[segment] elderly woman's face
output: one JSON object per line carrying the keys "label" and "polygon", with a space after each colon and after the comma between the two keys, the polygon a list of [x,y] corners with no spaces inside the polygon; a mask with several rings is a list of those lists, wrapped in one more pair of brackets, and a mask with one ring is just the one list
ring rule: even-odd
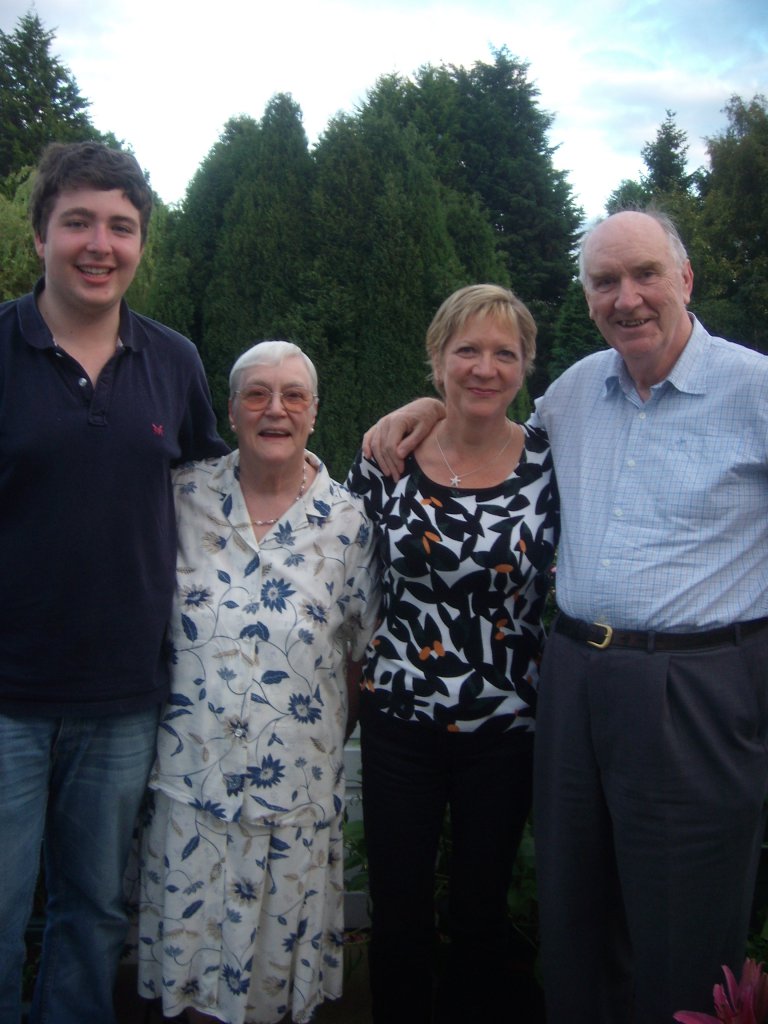
{"label": "elderly woman's face", "polygon": [[[299,356],[291,356],[278,364],[247,367],[242,371],[237,394],[230,401],[230,415],[237,435],[241,458],[257,461],[280,462],[302,458],[308,437],[316,419],[317,405],[313,395],[309,375],[304,362]],[[262,405],[266,396],[266,404],[262,409],[252,407]]]}

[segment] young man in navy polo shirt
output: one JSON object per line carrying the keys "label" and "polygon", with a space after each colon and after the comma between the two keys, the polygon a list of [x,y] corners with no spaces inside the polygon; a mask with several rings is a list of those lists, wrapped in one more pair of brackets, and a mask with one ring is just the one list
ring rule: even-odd
{"label": "young man in navy polo shirt", "polygon": [[40,162],[31,200],[35,244],[45,272],[32,293],[0,306],[0,838],[4,882],[0,890],[0,1021],[19,1021],[25,928],[30,914],[42,844],[48,901],[42,958],[29,1024],[115,1024],[111,993],[126,927],[121,884],[136,814],[153,757],[158,711],[167,691],[165,630],[175,578],[175,522],[168,468],[176,462],[218,455],[227,449],[218,436],[203,367],[194,346],[181,335],[130,310],[123,299],[142,258],[153,195],[134,157],[93,143],[50,145]]}

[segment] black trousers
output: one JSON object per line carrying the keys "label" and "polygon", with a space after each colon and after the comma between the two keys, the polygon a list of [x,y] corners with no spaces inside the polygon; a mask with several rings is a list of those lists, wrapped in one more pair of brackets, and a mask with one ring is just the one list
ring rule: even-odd
{"label": "black trousers", "polygon": [[727,964],[738,974],[743,963],[758,857],[764,829],[764,810],[768,781],[768,629],[736,643],[678,654],[634,652],[619,648],[596,649],[553,632],[548,641],[540,680],[537,725],[534,813],[543,972],[550,1024],[670,1024],[674,1012],[682,1010],[713,1012],[712,987],[722,979],[721,965]]}
{"label": "black trousers", "polygon": [[375,711],[362,719],[363,808],[372,900],[371,983],[374,1024],[426,1024],[433,1019],[435,940],[435,864],[446,807],[450,807],[451,859],[448,904],[449,933],[448,964],[438,984],[436,1020],[441,1024],[501,1019],[509,1016],[504,970],[508,941],[506,900],[513,862],[531,804],[532,736],[521,731],[490,736],[436,732],[417,724],[397,722]]}

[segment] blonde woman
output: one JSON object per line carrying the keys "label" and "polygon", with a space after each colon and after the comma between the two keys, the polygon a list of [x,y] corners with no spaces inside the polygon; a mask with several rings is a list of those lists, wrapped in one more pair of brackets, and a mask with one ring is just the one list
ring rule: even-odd
{"label": "blonde woman", "polygon": [[544,433],[508,420],[507,411],[534,362],[536,326],[528,310],[510,291],[493,285],[473,285],[456,292],[441,305],[426,335],[434,385],[445,400],[445,416],[407,459],[403,473],[395,482],[372,460],[359,457],[347,483],[361,498],[382,540],[382,621],[367,652],[361,701],[364,812],[373,912],[371,978],[375,1024],[427,1024],[432,1018],[435,859],[446,810],[450,810],[452,857],[449,900],[450,964],[441,982],[436,1021],[498,1020],[507,1015],[504,969],[507,933],[506,896],[515,853],[530,806],[535,690],[543,637],[541,618],[558,531],[558,505],[548,442]]}

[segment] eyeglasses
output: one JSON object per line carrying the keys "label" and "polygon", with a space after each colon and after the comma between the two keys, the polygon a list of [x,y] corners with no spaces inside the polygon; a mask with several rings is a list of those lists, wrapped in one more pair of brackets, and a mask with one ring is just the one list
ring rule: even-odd
{"label": "eyeglasses", "polygon": [[245,408],[251,411],[262,411],[271,405],[274,394],[278,395],[284,409],[288,412],[299,412],[306,411],[317,396],[307,389],[300,386],[292,386],[280,392],[274,392],[265,386],[252,386],[234,393],[239,396]]}

